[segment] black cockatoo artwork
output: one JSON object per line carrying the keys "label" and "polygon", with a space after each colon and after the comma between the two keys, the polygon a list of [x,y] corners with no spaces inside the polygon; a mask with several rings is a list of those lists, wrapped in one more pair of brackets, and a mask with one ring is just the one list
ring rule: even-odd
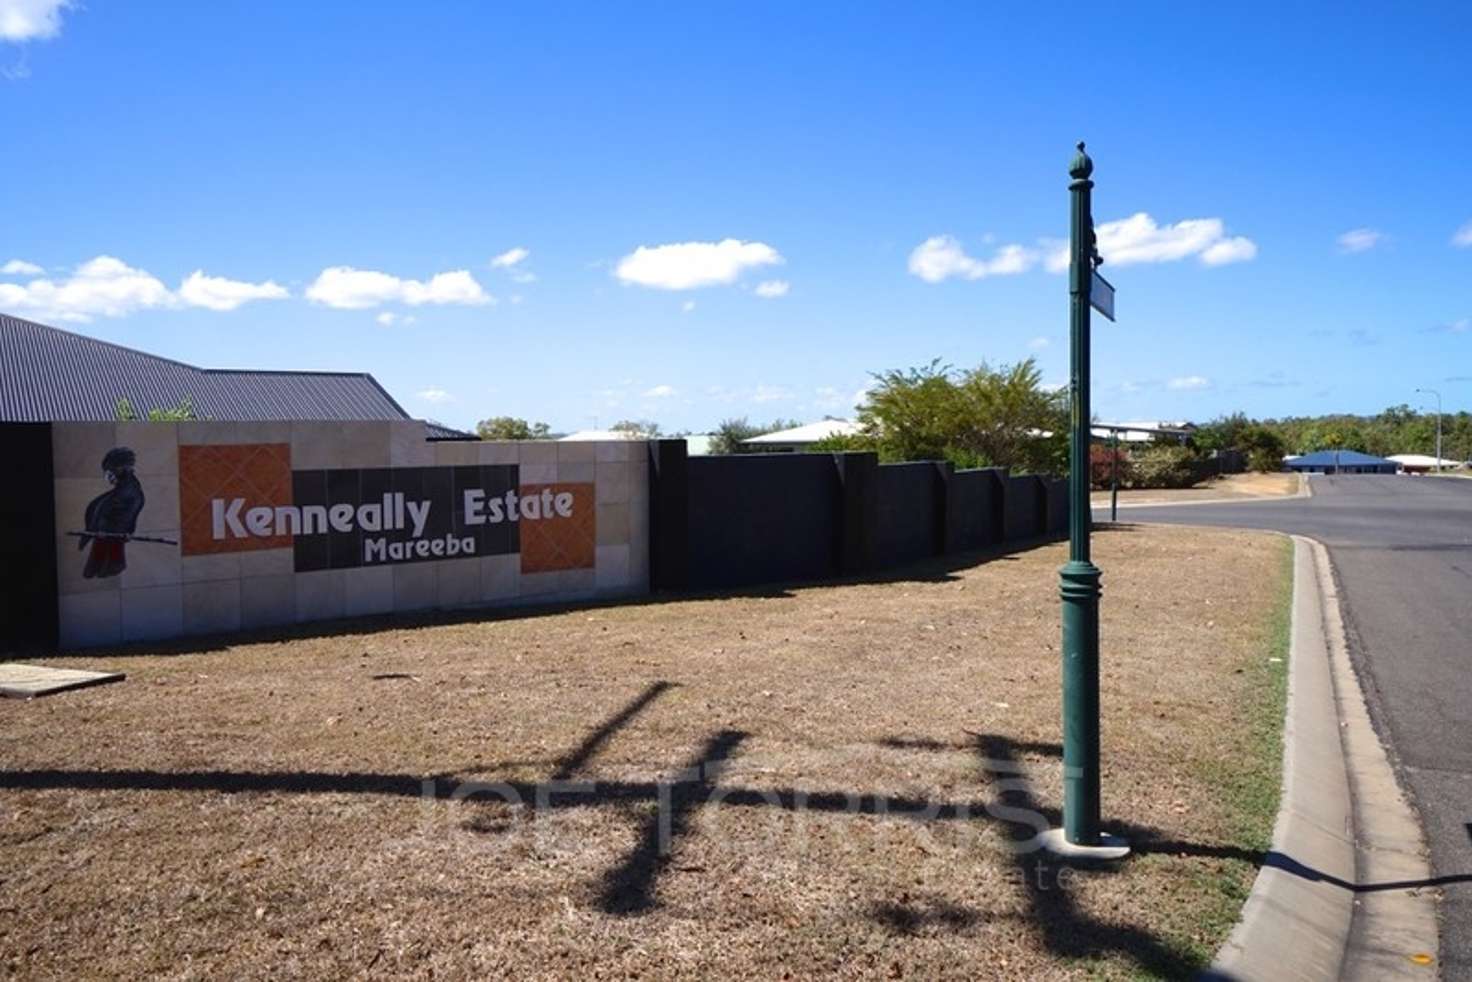
{"label": "black cockatoo artwork", "polygon": [[134,473],[137,458],[131,448],[117,447],[108,451],[102,462],[102,469],[112,488],[91,501],[85,510],[85,531],[79,538],[79,550],[90,547],[83,570],[83,578],[104,578],[118,575],[126,569],[126,546],[137,526],[137,521],[146,501],[142,486]]}

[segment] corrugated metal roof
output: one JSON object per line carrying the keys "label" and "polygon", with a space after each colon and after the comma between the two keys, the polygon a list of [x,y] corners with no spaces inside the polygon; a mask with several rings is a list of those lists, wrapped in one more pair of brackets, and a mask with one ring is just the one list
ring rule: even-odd
{"label": "corrugated metal roof", "polygon": [[627,431],[620,431],[590,429],[586,430],[580,430],[558,438],[558,442],[580,442],[633,440],[642,439],[638,434]]}
{"label": "corrugated metal roof", "polygon": [[424,420],[426,438],[430,441],[477,441],[481,439],[477,434],[455,429],[433,420]]}
{"label": "corrugated metal roof", "polygon": [[0,313],[0,421],[102,421],[115,419],[118,399],[127,398],[140,418],[152,409],[172,409],[187,395],[201,420],[390,420],[411,418],[369,373],[351,373],[204,369]]}
{"label": "corrugated metal roof", "polygon": [[860,434],[861,428],[858,423],[846,420],[826,419],[793,428],[765,434],[741,441],[745,445],[777,445],[814,443],[832,436],[848,436]]}

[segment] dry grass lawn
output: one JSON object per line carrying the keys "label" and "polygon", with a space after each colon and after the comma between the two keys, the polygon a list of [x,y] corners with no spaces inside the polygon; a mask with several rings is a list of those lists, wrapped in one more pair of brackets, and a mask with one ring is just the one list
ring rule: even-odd
{"label": "dry grass lawn", "polygon": [[[1300,476],[1292,473],[1245,473],[1213,478],[1190,488],[1170,489],[1141,489],[1119,490],[1119,504],[1176,503],[1190,503],[1194,501],[1211,501],[1227,499],[1259,499],[1291,496],[1300,493]],[[1092,492],[1091,501],[1095,507],[1108,506],[1111,492],[1105,490]]]}
{"label": "dry grass lawn", "polygon": [[1105,818],[1132,837],[1138,852],[1118,869],[1068,870],[1012,848],[1060,804],[1057,572],[1066,548],[1056,544],[955,568],[919,567],[909,579],[499,617],[345,624],[336,633],[88,655],[65,664],[127,671],[127,682],[29,702],[0,701],[0,964],[7,974],[41,977],[787,977],[1054,978],[1186,974],[1209,958],[1235,919],[1274,811],[1282,665],[1273,662],[1288,572],[1284,539],[1242,532],[1124,527],[1095,534],[1095,559],[1104,570]]}

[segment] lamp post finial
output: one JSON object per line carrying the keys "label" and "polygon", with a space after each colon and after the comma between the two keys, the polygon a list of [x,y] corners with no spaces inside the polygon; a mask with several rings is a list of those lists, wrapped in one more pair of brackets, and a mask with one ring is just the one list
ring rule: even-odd
{"label": "lamp post finial", "polygon": [[1069,166],[1070,176],[1077,180],[1087,179],[1091,176],[1093,169],[1093,162],[1085,150],[1085,142],[1081,140],[1076,144],[1077,152]]}

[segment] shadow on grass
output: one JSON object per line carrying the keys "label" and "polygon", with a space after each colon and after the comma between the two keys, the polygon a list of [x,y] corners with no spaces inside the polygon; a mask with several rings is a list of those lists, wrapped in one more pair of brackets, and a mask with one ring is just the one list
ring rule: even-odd
{"label": "shadow on grass", "polygon": [[[1041,850],[1015,852],[1012,858],[1024,889],[1031,922],[1039,928],[1043,942],[1050,953],[1066,959],[1079,959],[1111,954],[1124,954],[1141,970],[1157,977],[1180,978],[1206,967],[1196,954],[1140,927],[1097,918],[1081,909],[1060,880],[1049,886],[1051,867],[1069,864]],[[1008,738],[993,734],[977,734],[975,744],[985,770],[1010,776],[998,796],[1002,801],[1010,797],[1010,807],[1046,816],[1049,827],[1057,827],[1060,819],[1055,810],[1042,808],[1024,777],[1018,746]],[[1117,864],[1088,864],[1089,868],[1109,876],[1118,872]],[[1030,839],[1035,830],[1031,828],[1013,830],[1014,840]]]}
{"label": "shadow on grass", "polygon": [[922,899],[918,901],[908,901],[900,903],[884,902],[875,904],[870,910],[870,917],[893,932],[903,934],[915,934],[927,929],[962,931],[970,928],[983,919],[980,912],[943,900]]}
{"label": "shadow on grass", "polygon": [[696,758],[687,763],[678,782],[663,786],[655,810],[644,819],[635,846],[618,865],[607,871],[597,897],[597,906],[606,913],[621,915],[645,913],[657,906],[654,890],[657,879],[671,861],[674,843],[685,835],[692,815],[710,795],[724,763],[748,734],[739,731],[723,730],[713,735]]}
{"label": "shadow on grass", "polygon": [[[447,774],[427,776],[388,773],[110,770],[0,770],[0,790],[30,790],[205,792],[224,794],[362,794],[451,801],[468,804],[512,803],[536,812],[608,806],[643,806],[642,823],[631,851],[602,875],[594,893],[598,909],[619,916],[639,915],[658,907],[657,886],[697,810],[710,804],[789,811],[868,815],[915,822],[979,822],[997,825],[1018,848],[1008,856],[1026,900],[1026,921],[1034,925],[1049,952],[1066,960],[1123,954],[1142,972],[1176,978],[1204,968],[1199,956],[1141,927],[1097,918],[1079,907],[1057,874],[1063,863],[1047,853],[1028,849],[1028,841],[1040,828],[1058,825],[1057,810],[1042,806],[1023,777],[1022,754],[1048,751],[1051,745],[1019,744],[998,735],[980,734],[971,745],[997,790],[991,798],[942,802],[852,790],[755,789],[721,784],[719,778],[724,764],[748,736],[741,731],[723,730],[713,733],[679,773],[664,781],[464,781]],[[1275,852],[1262,853],[1227,845],[1169,840],[1148,827],[1123,823],[1114,827],[1131,841],[1134,854],[1226,858],[1277,868],[1306,879],[1329,882],[1357,893],[1416,888],[1472,881],[1472,874],[1436,877],[1429,880],[1361,884],[1343,881]],[[941,901],[878,902],[868,910],[872,920],[896,931],[965,930],[984,918],[984,914]],[[599,727],[572,753],[557,762],[556,774],[570,775],[592,758],[608,739],[668,687],[657,682]],[[1101,875],[1119,875],[1119,866],[1090,866]],[[907,750],[929,742],[896,739]]]}

